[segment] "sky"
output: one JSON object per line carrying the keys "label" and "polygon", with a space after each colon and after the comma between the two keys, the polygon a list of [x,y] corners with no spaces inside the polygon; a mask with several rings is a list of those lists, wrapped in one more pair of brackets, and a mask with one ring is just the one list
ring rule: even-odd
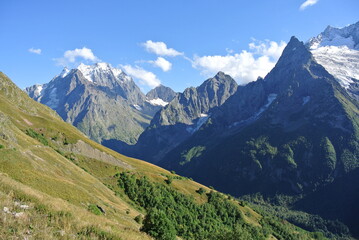
{"label": "sky", "polygon": [[133,0],[129,1],[89,0],[52,0],[0,0],[0,70],[8,76],[22,89],[37,83],[47,83],[65,67],[76,68],[80,63],[91,64],[98,62],[106,62],[123,70],[130,75],[145,93],[160,83],[181,92],[187,87],[200,85],[203,81],[221,71],[231,75],[240,85],[256,80],[258,76],[264,77],[275,64],[291,36],[295,36],[304,42],[320,33],[329,25],[336,27],[343,27],[359,21],[359,0],[217,0]]}

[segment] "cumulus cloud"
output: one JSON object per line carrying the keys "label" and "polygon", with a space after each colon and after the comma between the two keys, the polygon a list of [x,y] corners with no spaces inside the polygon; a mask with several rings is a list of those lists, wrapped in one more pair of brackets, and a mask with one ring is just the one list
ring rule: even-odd
{"label": "cumulus cloud", "polygon": [[213,75],[220,71],[222,71],[232,76],[240,84],[245,84],[249,82],[254,81],[259,77],[264,77],[274,66],[286,45],[284,41],[277,43],[273,41],[263,41],[265,42],[256,41],[249,44],[250,51],[243,51],[239,53],[230,54],[223,56],[219,55],[207,56],[195,56],[192,63],[193,67],[200,70],[202,74],[208,77]]}
{"label": "cumulus cloud", "polygon": [[142,44],[148,52],[155,53],[156,55],[163,56],[169,56],[173,57],[181,55],[183,55],[183,53],[179,52],[176,50],[172,48],[168,48],[166,44],[163,42],[154,42],[150,40],[149,40],[144,43],[142,43]]}
{"label": "cumulus cloud", "polygon": [[74,63],[79,59],[81,59],[90,62],[98,62],[101,60],[95,56],[91,49],[85,47],[81,48],[82,49],[77,48],[73,50],[66,50],[62,58],[53,59],[57,62],[58,65],[66,66],[69,64]]}
{"label": "cumulus cloud", "polygon": [[125,72],[131,76],[140,80],[140,84],[148,86],[152,88],[153,88],[161,84],[161,82],[154,73],[148,71],[136,65],[135,67],[134,67],[130,65],[120,65],[120,66]]}
{"label": "cumulus cloud", "polygon": [[256,51],[253,53],[257,54],[267,56],[273,59],[278,60],[281,55],[286,45],[287,44],[283,41],[282,41],[279,43],[272,41],[267,40],[263,42],[255,40],[253,41],[255,42],[250,43],[249,46],[250,49]]}
{"label": "cumulus cloud", "polygon": [[310,6],[314,5],[320,0],[306,0],[305,2],[301,4],[300,9],[301,10],[303,10]]}
{"label": "cumulus cloud", "polygon": [[149,61],[149,63],[153,64],[155,66],[160,68],[165,72],[169,71],[172,67],[172,63],[168,61],[162,57],[158,57],[155,61]]}
{"label": "cumulus cloud", "polygon": [[31,53],[34,53],[40,55],[42,51],[41,49],[40,49],[31,48],[27,50]]}

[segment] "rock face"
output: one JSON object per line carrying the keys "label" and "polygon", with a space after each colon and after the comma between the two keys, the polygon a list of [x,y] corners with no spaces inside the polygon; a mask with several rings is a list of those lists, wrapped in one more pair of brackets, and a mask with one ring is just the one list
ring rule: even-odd
{"label": "rock face", "polygon": [[197,131],[208,118],[210,114],[211,110],[221,105],[232,95],[236,92],[237,84],[231,77],[221,72],[219,72],[216,76],[207,80],[197,88],[192,87],[187,89],[182,93],[177,94],[175,98],[165,107],[158,112],[156,114],[152,120],[150,125],[141,135],[136,145],[130,147],[121,145],[115,146],[109,146],[125,154],[137,157],[155,163],[161,160],[163,156]]}
{"label": "rock face", "polygon": [[356,169],[359,165],[358,135],[359,131],[359,105],[326,69],[317,63],[309,50],[297,39],[293,37],[288,44],[274,69],[265,77],[242,87],[221,106],[213,110],[209,118],[198,131],[164,156],[158,164],[166,168],[194,178],[201,182],[215,187],[223,191],[238,195],[260,192],[266,194],[275,194],[280,193],[289,194],[308,193],[328,184]]}
{"label": "rock face", "polygon": [[151,90],[146,94],[146,98],[149,100],[161,99],[162,101],[167,103],[171,101],[176,95],[176,91],[175,93],[171,88],[161,85]]}
{"label": "rock face", "polygon": [[162,106],[155,106],[146,101],[146,97],[140,90],[133,80],[121,70],[113,67],[106,63],[98,63],[94,65],[88,65],[80,64],[78,68],[70,70],[65,68],[60,75],[57,76],[48,83],[43,85],[35,85],[25,90],[32,98],[52,108],[66,121],[71,123],[92,139],[100,143],[105,140],[112,139],[124,141],[129,144],[133,144],[137,141],[138,137],[149,123],[153,116]]}

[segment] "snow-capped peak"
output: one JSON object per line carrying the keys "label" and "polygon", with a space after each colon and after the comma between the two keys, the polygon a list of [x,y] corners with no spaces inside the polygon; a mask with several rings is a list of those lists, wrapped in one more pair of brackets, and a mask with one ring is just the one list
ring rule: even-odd
{"label": "snow-capped peak", "polygon": [[60,74],[60,77],[64,78],[65,77],[69,74],[70,70],[66,67],[64,67],[64,68]]}
{"label": "snow-capped peak", "polygon": [[113,69],[112,68],[111,65],[107,63],[102,62],[100,63],[96,63],[95,66],[100,69],[104,71],[109,70]]}
{"label": "snow-capped peak", "polygon": [[320,47],[329,46],[346,46],[351,49],[359,50],[359,22],[342,28],[337,28],[329,26],[321,33],[316,37],[311,38],[307,43],[310,49],[316,49]]}
{"label": "snow-capped peak", "polygon": [[97,63],[93,65],[86,65],[82,63],[77,67],[78,70],[82,72],[83,76],[89,81],[92,82],[96,82],[96,78],[100,73],[105,74],[110,74],[112,73],[118,80],[128,80],[127,78],[121,79],[120,79],[120,75],[123,73],[121,69],[115,68],[113,68],[110,64],[102,62],[101,63]]}
{"label": "snow-capped peak", "polygon": [[359,80],[359,22],[342,28],[337,28],[329,26],[321,33],[316,37],[311,38],[308,42],[307,45],[313,54],[315,60],[325,68],[329,73],[333,75],[344,88],[348,88],[354,83],[353,79]]}

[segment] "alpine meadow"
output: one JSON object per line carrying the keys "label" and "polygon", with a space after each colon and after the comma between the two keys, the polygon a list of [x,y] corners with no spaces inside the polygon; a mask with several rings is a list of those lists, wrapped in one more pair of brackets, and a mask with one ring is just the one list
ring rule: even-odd
{"label": "alpine meadow", "polygon": [[83,1],[22,1],[1,2],[0,75],[0,239],[106,239],[137,240],[147,239],[168,240],[308,240],[321,239],[350,240],[359,239],[359,4],[356,0],[236,1],[231,0],[187,1]]}

